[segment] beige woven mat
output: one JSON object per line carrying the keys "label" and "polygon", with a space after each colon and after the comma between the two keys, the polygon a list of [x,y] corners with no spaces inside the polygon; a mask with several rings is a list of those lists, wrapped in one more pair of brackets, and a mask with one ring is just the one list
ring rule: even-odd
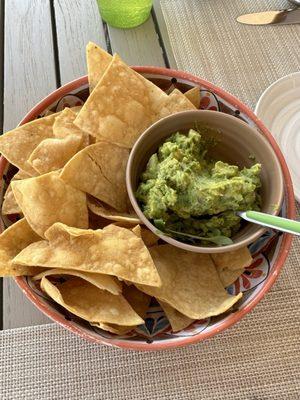
{"label": "beige woven mat", "polygon": [[299,339],[300,323],[300,276],[299,272],[300,258],[299,252],[300,240],[298,237],[284,270],[272,290],[251,313],[238,324],[220,335],[194,346],[162,352],[146,353],[139,353],[90,344],[55,325],[47,325],[3,331],[0,334],[0,400],[54,400],[58,399],[103,400],[142,400],[146,399],[161,400],[221,400],[298,400],[300,392],[300,343]]}
{"label": "beige woven mat", "polygon": [[161,5],[178,69],[187,71],[204,78],[222,87],[238,97],[247,104],[254,107],[262,91],[273,82],[286,74],[300,70],[300,25],[272,26],[248,26],[239,24],[235,20],[238,15],[270,9],[281,9],[290,7],[289,1],[279,0],[161,0]]}

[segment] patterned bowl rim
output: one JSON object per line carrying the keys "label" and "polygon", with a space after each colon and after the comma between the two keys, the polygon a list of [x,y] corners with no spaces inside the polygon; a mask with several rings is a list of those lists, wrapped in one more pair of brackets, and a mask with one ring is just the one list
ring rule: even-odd
{"label": "patterned bowl rim", "polygon": [[[53,312],[49,307],[41,302],[38,296],[34,294],[30,288],[21,277],[16,277],[15,281],[26,296],[35,306],[47,316],[65,328],[91,342],[109,345],[121,348],[140,351],[159,350],[174,348],[196,343],[212,337],[230,327],[236,323],[254,308],[269,290],[275,282],[286,259],[291,247],[292,239],[292,235],[287,234],[283,234],[280,250],[271,272],[262,288],[245,307],[228,316],[223,322],[214,327],[208,332],[201,332],[195,336],[182,338],[174,343],[172,342],[154,342],[150,344],[123,340],[121,339],[112,341],[108,338],[97,338],[91,335],[86,331],[74,325],[71,321],[67,321],[63,316]],[[273,148],[280,162],[285,182],[285,197],[287,205],[287,218],[295,218],[296,214],[295,201],[290,173],[284,158],[274,138],[261,121],[250,109],[235,97],[222,89],[207,81],[185,72],[166,68],[145,66],[132,66],[133,69],[142,74],[158,75],[171,78],[177,78],[196,85],[202,86],[215,93],[248,116],[256,125],[267,139]],[[19,125],[24,124],[32,120],[57,100],[82,86],[86,85],[89,82],[87,76],[83,76],[68,83],[54,91],[47,96],[30,110],[22,120]],[[9,163],[2,155],[0,158],[0,178],[2,179],[6,167]]]}

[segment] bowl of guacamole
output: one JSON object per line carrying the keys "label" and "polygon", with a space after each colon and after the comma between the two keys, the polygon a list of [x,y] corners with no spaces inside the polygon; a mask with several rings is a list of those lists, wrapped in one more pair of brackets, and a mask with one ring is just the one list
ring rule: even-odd
{"label": "bowl of guacamole", "polygon": [[223,113],[210,111],[187,111],[166,118],[156,123],[145,132],[132,149],[127,168],[127,187],[130,199],[137,214],[148,227],[163,240],[190,251],[209,252],[229,251],[253,241],[264,232],[264,228],[241,221],[237,211],[257,210],[277,214],[274,205],[282,202],[283,186],[280,165],[271,147],[259,133],[241,120]]}

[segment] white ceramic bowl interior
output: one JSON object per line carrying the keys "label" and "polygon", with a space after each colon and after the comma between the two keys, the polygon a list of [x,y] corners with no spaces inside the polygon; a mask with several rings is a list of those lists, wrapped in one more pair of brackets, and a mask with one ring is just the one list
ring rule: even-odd
{"label": "white ceramic bowl interior", "polygon": [[300,112],[300,72],[296,72],[282,78],[275,82],[264,91],[257,104],[255,112],[274,136],[286,159],[292,177],[295,195],[296,199],[300,202]]}

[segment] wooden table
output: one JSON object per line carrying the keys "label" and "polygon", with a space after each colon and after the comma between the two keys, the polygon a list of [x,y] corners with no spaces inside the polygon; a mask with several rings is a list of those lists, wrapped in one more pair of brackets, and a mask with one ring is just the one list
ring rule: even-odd
{"label": "wooden table", "polygon": [[[40,100],[58,87],[74,79],[86,74],[85,47],[88,41],[93,41],[111,52],[118,52],[126,62],[132,65],[145,65],[164,66],[176,68],[176,64],[172,53],[158,0],[154,1],[154,5],[151,17],[148,21],[139,27],[129,30],[120,30],[109,27],[101,20],[95,0],[3,0],[0,4],[1,55],[4,62],[0,64],[1,99],[0,116],[4,132],[15,127],[26,113]],[[2,310],[1,327],[4,329],[49,323],[50,321],[28,301],[12,279],[4,278],[0,290],[0,303],[3,299]]]}

